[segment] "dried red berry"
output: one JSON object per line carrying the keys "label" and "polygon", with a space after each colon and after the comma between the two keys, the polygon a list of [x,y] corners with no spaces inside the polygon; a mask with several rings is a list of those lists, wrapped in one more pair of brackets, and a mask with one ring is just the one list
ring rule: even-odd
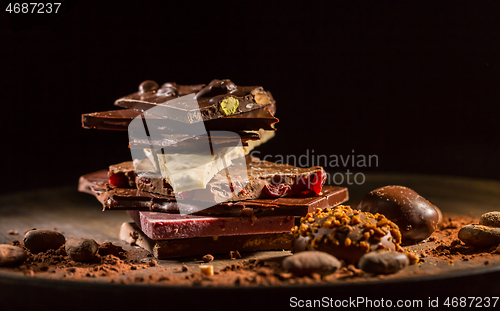
{"label": "dried red berry", "polygon": [[312,174],[308,176],[305,176],[295,182],[293,186],[292,193],[290,194],[300,196],[309,195],[313,195],[311,194],[317,195],[322,191],[322,187],[326,180],[326,175],[323,170],[318,170],[317,172]]}
{"label": "dried red berry", "polygon": [[114,174],[110,176],[109,176],[108,180],[110,185],[121,188],[129,187],[129,182],[127,177],[123,174]]}
{"label": "dried red berry", "polygon": [[263,188],[263,192],[268,196],[272,198],[276,198],[281,197],[287,194],[292,188],[288,185],[283,184],[280,184],[276,185],[267,185]]}

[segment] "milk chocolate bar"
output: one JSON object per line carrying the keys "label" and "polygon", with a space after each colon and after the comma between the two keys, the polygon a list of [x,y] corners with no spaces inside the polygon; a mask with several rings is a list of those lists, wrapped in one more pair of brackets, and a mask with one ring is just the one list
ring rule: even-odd
{"label": "milk chocolate bar", "polygon": [[191,215],[185,215],[143,211],[129,210],[127,212],[143,232],[150,238],[154,240],[177,239],[181,239],[198,237],[217,236],[239,235],[272,233],[289,232],[294,225],[294,216],[275,216],[261,217],[252,219],[247,217],[215,217]]}
{"label": "milk chocolate bar", "polygon": [[[183,192],[184,197],[197,201],[219,202],[228,201],[236,201],[260,198],[272,198],[290,196],[319,195],[326,178],[326,173],[322,167],[301,168],[285,164],[278,164],[266,161],[261,161],[256,158],[247,157],[247,161],[238,161],[229,166],[227,171],[223,170],[214,176],[207,185],[207,189],[194,190]],[[172,189],[160,174],[146,172],[137,174],[136,185],[139,190],[170,196],[174,195]]]}
{"label": "milk chocolate bar", "polygon": [[[212,80],[208,85],[179,85],[175,83],[164,83],[161,88],[156,82],[148,80],[140,84],[138,92],[132,94],[119,99],[114,104],[124,108],[132,108],[141,111],[145,111],[161,105],[162,109],[161,117],[186,123],[192,123],[210,120],[246,112],[267,106],[275,102],[270,92],[266,91],[261,86],[237,86],[231,81],[227,79],[221,80]],[[184,100],[178,101],[174,101],[174,99],[193,93],[195,101],[190,101]]]}
{"label": "milk chocolate bar", "polygon": [[182,205],[182,210],[194,211],[193,215],[227,217],[255,217],[288,215],[299,216],[305,216],[308,212],[312,212],[319,208],[323,208],[338,205],[348,200],[348,193],[347,188],[332,186],[324,186],[320,195],[311,197],[284,197],[273,199],[255,199],[236,202],[225,202],[200,211],[197,206],[182,203],[178,203],[170,197],[146,192],[131,188],[108,188],[108,170],[102,170],[80,177],[79,185],[79,191],[92,194],[103,204],[103,210],[128,210],[151,211],[170,213],[179,213],[179,205]]}
{"label": "milk chocolate bar", "polygon": [[181,239],[161,240],[153,240],[147,237],[139,228],[135,223],[123,223],[120,230],[120,238],[128,243],[139,246],[151,252],[158,259],[165,259],[177,257],[197,256],[208,254],[216,254],[229,253],[230,251],[247,252],[267,250],[287,250],[291,248],[294,235],[290,232],[265,234],[256,234],[227,236],[205,237]]}
{"label": "milk chocolate bar", "polygon": [[[274,117],[276,106],[273,102],[271,105],[244,113],[229,116],[204,122],[207,131],[232,131],[255,130],[263,129],[266,130],[275,130],[274,126],[279,120]],[[130,123],[135,117],[139,116],[142,112],[134,109],[121,109],[115,110],[82,114],[82,127],[87,129],[118,130],[127,131]],[[147,122],[149,127],[154,126],[157,131],[162,131],[166,133],[190,133],[192,126],[181,122],[170,120],[167,122],[161,118],[152,116],[148,116]]]}

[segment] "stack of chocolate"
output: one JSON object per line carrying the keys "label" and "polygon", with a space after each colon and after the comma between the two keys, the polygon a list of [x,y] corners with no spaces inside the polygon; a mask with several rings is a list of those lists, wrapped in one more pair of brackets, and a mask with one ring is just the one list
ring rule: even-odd
{"label": "stack of chocolate", "polygon": [[164,258],[247,251],[290,249],[293,237],[290,232],[296,218],[320,208],[331,207],[346,201],[348,197],[346,188],[324,186],[326,174],[322,167],[301,168],[259,160],[249,154],[251,150],[275,136],[276,104],[270,92],[260,87],[237,86],[229,80],[214,80],[207,85],[181,85],[166,83],[160,87],[153,81],[145,81],[139,87],[139,91],[119,99],[114,104],[122,109],[81,115],[84,128],[128,131],[130,148],[133,161],[112,165],[107,169],[80,177],[79,191],[93,194],[103,205],[103,210],[126,210],[134,222],[123,224],[120,233],[122,239],[151,251],[159,259]]}

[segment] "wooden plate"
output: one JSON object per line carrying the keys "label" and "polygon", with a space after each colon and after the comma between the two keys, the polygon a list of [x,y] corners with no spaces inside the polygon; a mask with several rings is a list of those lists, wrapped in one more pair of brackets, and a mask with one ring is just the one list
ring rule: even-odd
{"label": "wooden plate", "polygon": [[[87,310],[91,307],[107,308],[136,307],[174,310],[179,307],[184,309],[197,308],[248,309],[277,307],[288,308],[294,301],[319,300],[323,304],[330,299],[348,300],[352,306],[352,301],[390,299],[394,304],[399,299],[408,299],[424,306],[437,297],[442,308],[446,297],[491,296],[500,295],[500,283],[496,281],[500,276],[500,260],[491,260],[487,266],[477,263],[458,263],[452,266],[439,261],[433,269],[431,264],[420,268],[411,265],[410,269],[429,269],[427,273],[382,279],[376,278],[360,282],[343,282],[310,286],[294,285],[271,287],[188,287],[130,284],[125,285],[99,282],[55,280],[41,277],[29,277],[0,268],[0,305],[21,308],[51,309],[61,307],[70,310]],[[13,239],[21,240],[25,230],[32,228],[56,228],[68,237],[93,237],[97,242],[111,241],[131,250],[131,247],[118,240],[118,234],[121,223],[130,220],[125,212],[111,211],[101,212],[99,203],[90,195],[78,193],[76,187],[49,189],[0,196],[0,243],[10,243]],[[403,185],[412,188],[448,214],[480,216],[484,212],[500,209],[500,182],[454,177],[390,174],[367,174],[364,185],[348,185],[351,199],[348,204],[355,207],[367,192],[376,188],[391,184]],[[173,266],[185,264],[195,267],[200,262],[189,259],[160,261],[161,265]],[[262,252],[250,255],[265,258],[285,256],[288,252]],[[216,270],[230,261],[222,259],[214,262]],[[17,230],[19,235],[8,235],[7,230]],[[369,307],[366,303],[356,304],[357,307]],[[430,246],[425,243],[414,248]]]}

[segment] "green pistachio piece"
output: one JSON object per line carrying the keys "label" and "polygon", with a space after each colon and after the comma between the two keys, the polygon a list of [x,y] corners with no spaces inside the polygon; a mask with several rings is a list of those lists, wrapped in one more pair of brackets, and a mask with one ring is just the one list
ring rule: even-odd
{"label": "green pistachio piece", "polygon": [[233,97],[227,97],[220,102],[220,106],[225,115],[230,115],[236,112],[236,111],[239,106],[239,100]]}

